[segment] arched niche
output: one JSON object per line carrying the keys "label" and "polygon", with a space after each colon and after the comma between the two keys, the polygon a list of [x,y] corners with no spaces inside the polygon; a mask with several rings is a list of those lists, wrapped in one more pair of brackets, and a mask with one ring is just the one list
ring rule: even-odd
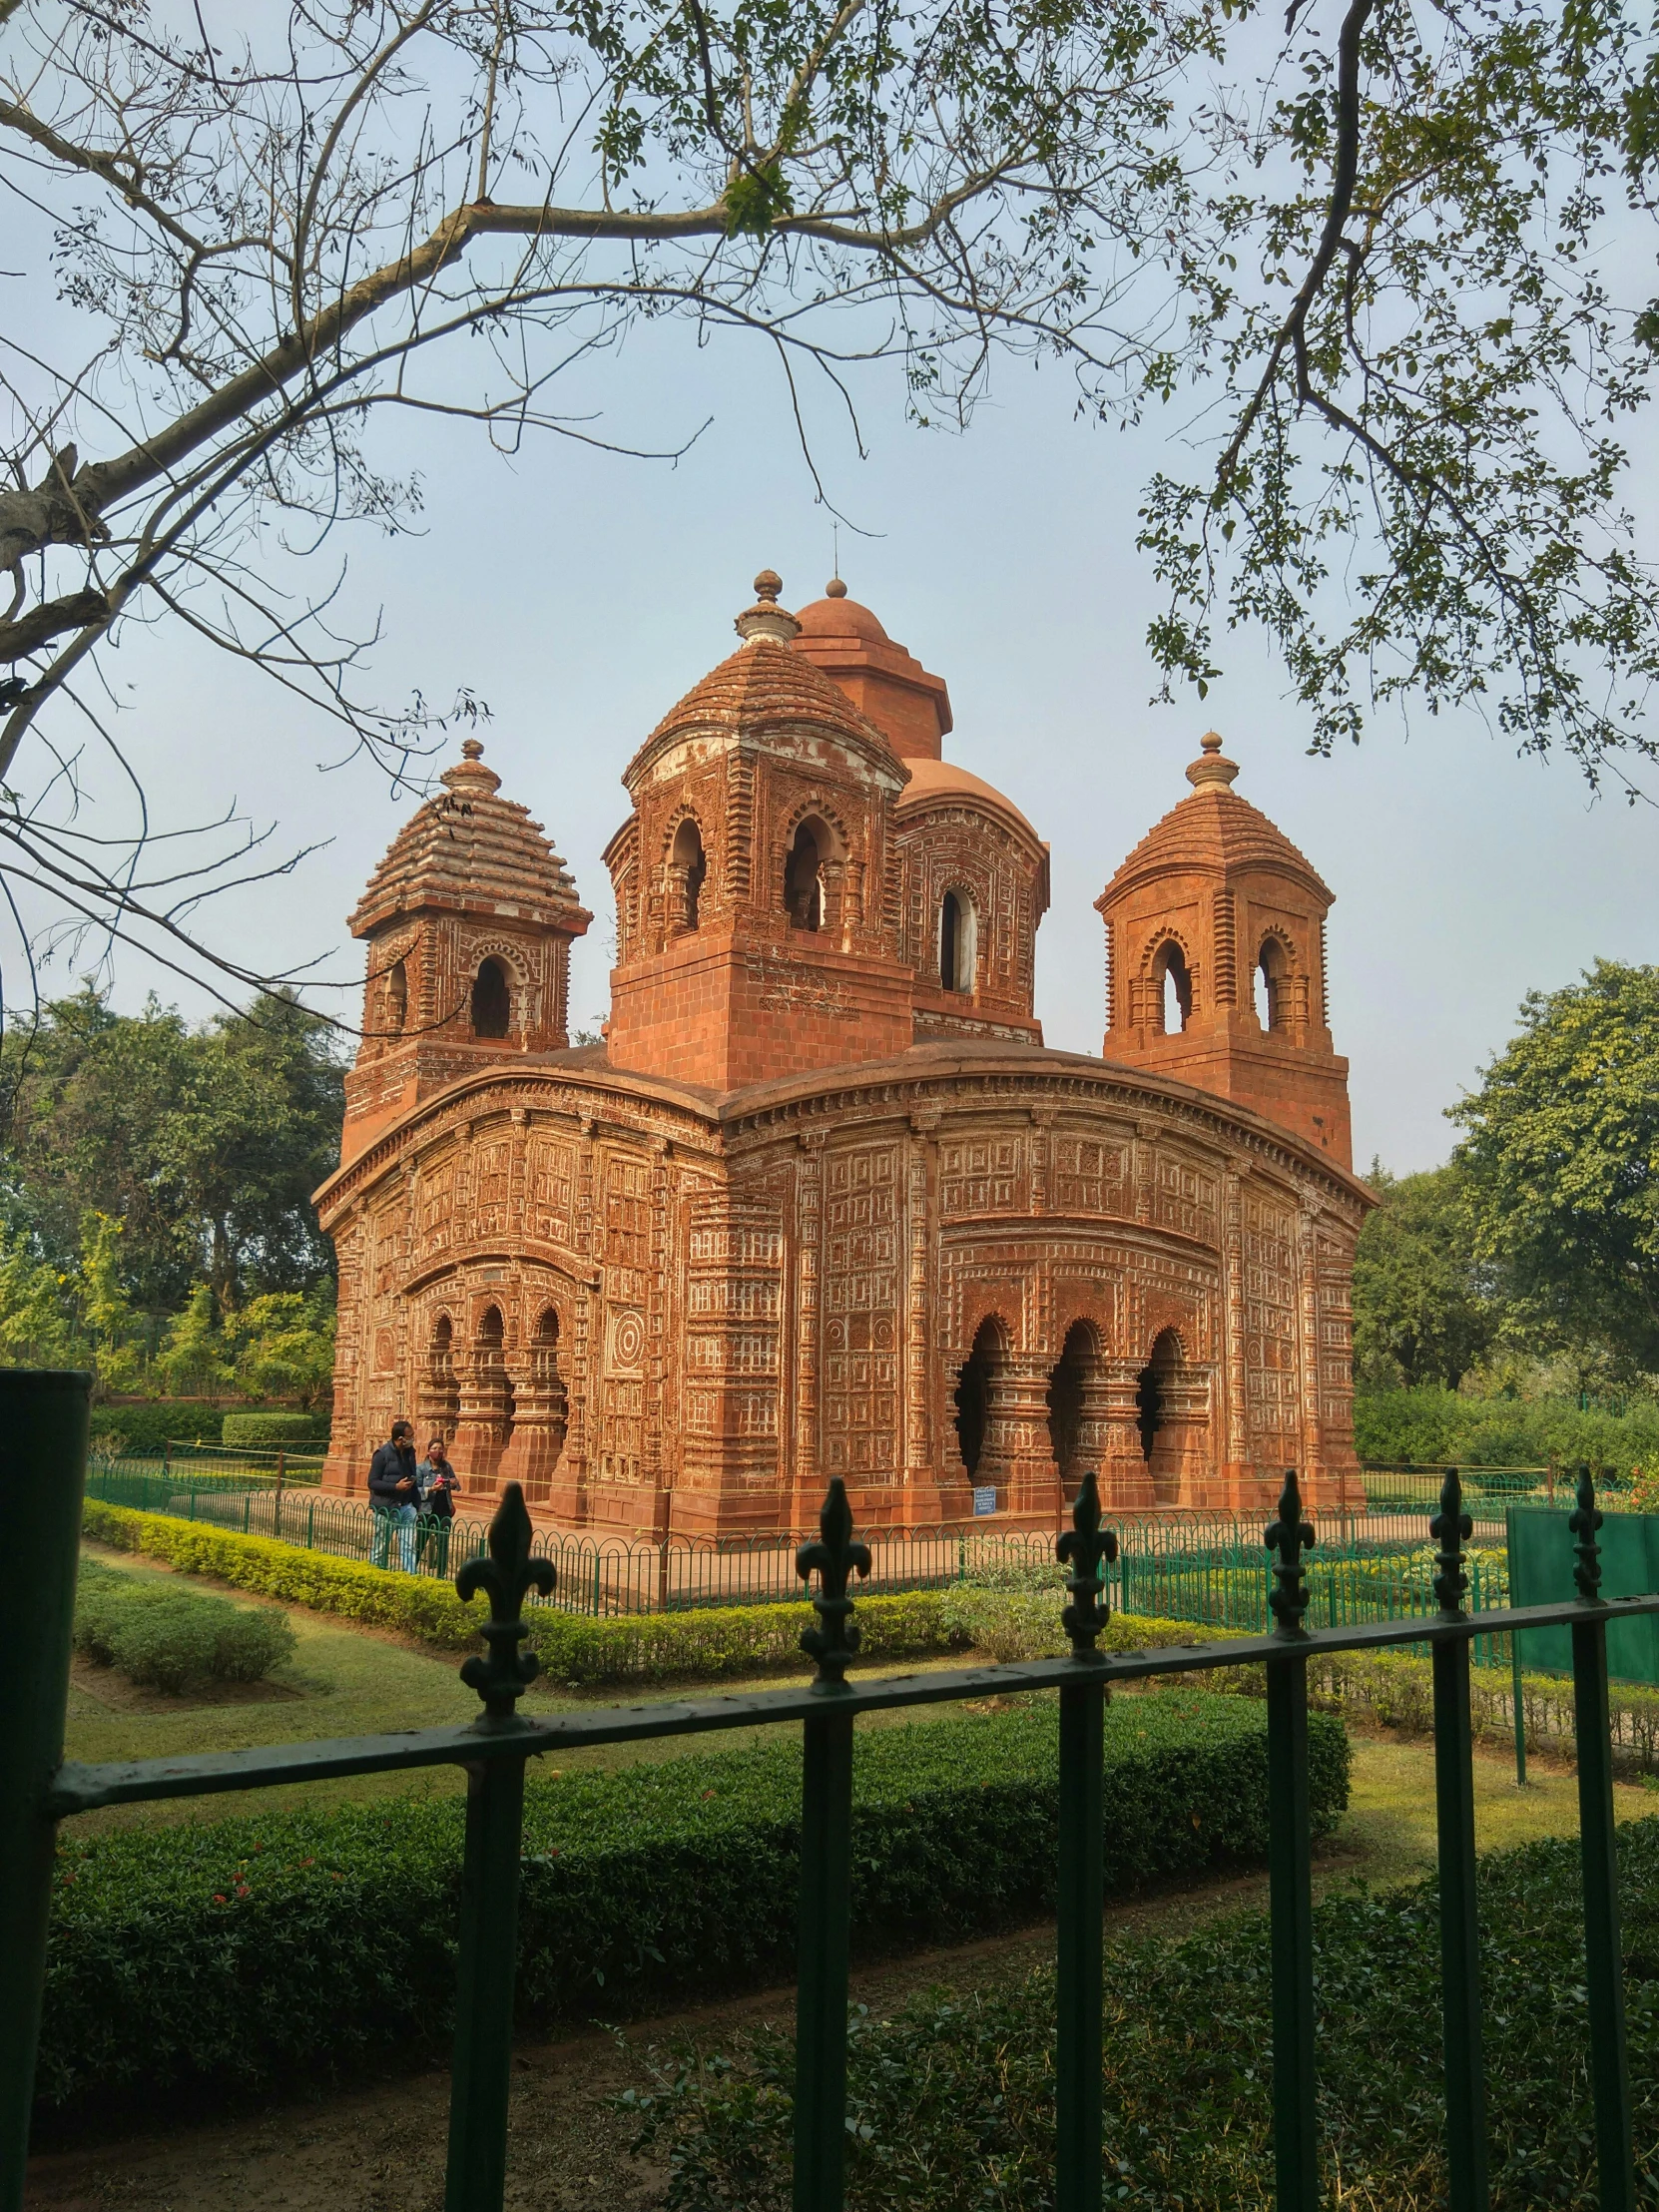
{"label": "arched niche", "polygon": [[471,1022],[473,1035],[480,1039],[490,1040],[508,1038],[512,1029],[512,992],[505,962],[497,955],[489,955],[480,962],[474,977],[471,993]]}

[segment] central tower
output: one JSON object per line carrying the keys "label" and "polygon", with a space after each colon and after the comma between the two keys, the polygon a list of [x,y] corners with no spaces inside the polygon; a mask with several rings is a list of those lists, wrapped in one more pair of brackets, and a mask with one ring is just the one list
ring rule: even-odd
{"label": "central tower", "polygon": [[892,814],[910,774],[879,729],[855,709],[838,685],[793,646],[802,626],[778,601],[782,579],[765,570],[755,581],[758,602],[735,620],[743,645],[672,709],[624,772],[633,811],[605,851],[617,901],[618,948],[606,1049],[610,1066],[725,1091],[775,1077],[890,1057],[911,1043],[913,975],[900,955]]}

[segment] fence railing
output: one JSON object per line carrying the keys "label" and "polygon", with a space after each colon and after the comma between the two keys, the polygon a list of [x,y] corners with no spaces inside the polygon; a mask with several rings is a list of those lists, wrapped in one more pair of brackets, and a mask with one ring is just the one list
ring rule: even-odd
{"label": "fence railing", "polygon": [[817,1669],[812,1683],[781,1691],[523,1719],[516,1704],[536,1665],[522,1653],[525,1597],[554,1587],[556,1568],[532,1555],[533,1531],[519,1488],[510,1484],[490,1530],[489,1557],[462,1568],[458,1590],[488,1596],[487,1651],[463,1669],[484,1710],[471,1726],[123,1764],[62,1763],[89,1378],[0,1374],[9,1452],[0,1463],[0,1500],[10,1544],[0,1659],[9,1691],[0,1718],[0,2212],[20,2212],[46,1952],[55,1824],[98,1807],[230,1793],[276,1784],[457,1764],[467,1775],[445,2212],[501,2212],[505,2177],[525,1765],[536,1754],[764,1724],[796,1723],[804,1735],[793,2171],[797,2212],[842,2212],[854,1724],[859,1715],[994,1694],[1057,1689],[1059,1767],[1055,2203],[1058,2212],[1099,2212],[1102,2204],[1103,1703],[1113,1686],[1260,1660],[1267,1670],[1273,2112],[1277,2212],[1317,2212],[1321,2201],[1308,1768],[1308,1663],[1322,1654],[1429,1642],[1433,1655],[1445,2135],[1451,2212],[1485,2212],[1487,2197],[1468,1656],[1475,1637],[1564,1623],[1571,1627],[1594,2137],[1602,2212],[1633,2212],[1635,2180],[1615,1858],[1606,1650],[1607,1620],[1618,1612],[1659,1612],[1659,1596],[1602,1600],[1594,1493],[1586,1470],[1573,1523],[1577,1598],[1564,1604],[1468,1614],[1462,1551],[1471,1527],[1454,1473],[1447,1476],[1437,1517],[1439,1610],[1432,1617],[1310,1629],[1306,1550],[1313,1540],[1292,1472],[1265,1542],[1274,1555],[1273,1630],[1249,1641],[1106,1656],[1097,1647],[1107,1619],[1104,1570],[1117,1546],[1087,1475],[1058,1554],[1068,1568],[1067,1659],[848,1682],[856,1641],[849,1582],[869,1567],[839,1480],[830,1484],[818,1539],[796,1557],[819,1619],[802,1640]]}

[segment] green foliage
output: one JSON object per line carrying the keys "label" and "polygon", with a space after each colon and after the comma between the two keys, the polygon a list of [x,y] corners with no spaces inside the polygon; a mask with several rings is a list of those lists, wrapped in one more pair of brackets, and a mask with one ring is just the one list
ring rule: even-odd
{"label": "green foliage", "polygon": [[331,1259],[309,1204],[310,1193],[336,1163],[343,1080],[325,1024],[281,998],[261,998],[247,1014],[223,1014],[198,1031],[152,999],[141,1016],[118,1015],[90,985],[75,996],[45,1005],[34,1022],[9,1026],[0,1053],[0,1079],[12,1101],[5,1162],[15,1218],[35,1256],[66,1273],[79,1261],[86,1217],[102,1216],[121,1226],[117,1278],[122,1298],[144,1313],[176,1313],[188,1302],[194,1279],[206,1277],[216,1311],[231,1310],[265,1291],[306,1291],[331,1274]]}
{"label": "green foliage", "polygon": [[1659,969],[1599,960],[1578,984],[1523,1000],[1520,1032],[1483,1072],[1479,1089],[1449,1111],[1466,1132],[1457,1153],[1471,1199],[1482,1252],[1505,1273],[1507,1296],[1533,1344],[1573,1357],[1591,1383],[1610,1366],[1615,1375],[1659,1372]]}
{"label": "green foliage", "polygon": [[136,1682],[176,1692],[206,1678],[257,1681],[292,1655],[296,1642],[283,1616],[237,1606],[226,1600],[136,1578],[83,1558],[74,1623],[75,1647],[95,1663],[116,1668]]}
{"label": "green foliage", "polygon": [[[1104,2024],[1107,2201],[1144,2212],[1203,2206],[1266,2212],[1272,2201],[1269,1931],[1265,1913],[1250,1912],[1184,1939],[1120,1944],[1108,1964]],[[848,2212],[1034,2212],[1053,2201],[1055,1987],[1047,1968],[1013,1989],[916,1998],[885,2019],[854,2013],[848,2049]],[[1315,1910],[1320,2111],[1325,2174],[1346,2206],[1406,2207],[1445,2202],[1438,1926],[1433,1882],[1339,1893]],[[1595,2203],[1578,1844],[1563,1839],[1486,1856],[1479,1869],[1487,2121],[1494,2212]],[[743,2039],[733,2055],[660,2072],[655,2094],[627,2099],[641,2115],[641,2140],[667,2167],[669,2212],[784,2212],[788,2204],[794,2045],[765,2031]],[[1648,2202],[1659,2179],[1659,1820],[1624,1825],[1618,1839],[1639,2196]]]}
{"label": "green foliage", "polygon": [[229,1411],[223,1417],[222,1440],[225,1445],[250,1449],[273,1449],[285,1444],[316,1443],[325,1438],[326,1429],[312,1413],[288,1410]]}
{"label": "green foliage", "polygon": [[1597,1461],[1620,1476],[1659,1454],[1659,1403],[1647,1398],[1633,1399],[1624,1414],[1580,1410],[1575,1404],[1555,1399],[1483,1398],[1431,1388],[1358,1392],[1355,1401],[1356,1446],[1364,1461],[1431,1465],[1462,1463],[1486,1466],[1545,1466],[1553,1453],[1562,1464]]}
{"label": "green foliage", "polygon": [[1501,1318],[1488,1273],[1476,1256],[1476,1230],[1463,1169],[1450,1166],[1396,1179],[1375,1160],[1367,1179],[1382,1201],[1361,1229],[1354,1270],[1354,1348],[1357,1381],[1375,1387],[1437,1385],[1453,1390],[1489,1347]]}
{"label": "green foliage", "polygon": [[[162,1559],[188,1573],[204,1574],[278,1600],[409,1634],[445,1650],[471,1650],[485,1608],[462,1603],[450,1582],[388,1571],[282,1543],[88,1500],[83,1513],[83,1532],[95,1540]],[[663,1682],[805,1668],[799,1638],[814,1617],[810,1604],[802,1602],[591,1618],[531,1604],[531,1639],[550,1678],[573,1686]],[[864,1658],[907,1659],[954,1648],[935,1592],[866,1597],[857,1603]]]}
{"label": "green foliage", "polygon": [[212,1402],[187,1397],[100,1405],[94,1409],[93,1423],[95,1431],[120,1442],[120,1449],[142,1456],[160,1456],[167,1441],[219,1443],[225,1414]]}
{"label": "green foliage", "polygon": [[[306,1409],[315,1409],[331,1390],[335,1343],[335,1300],[332,1279],[324,1279],[307,1292],[269,1292],[254,1299],[228,1319],[226,1332],[234,1360],[237,1384],[250,1394],[293,1397]],[[315,1433],[316,1425],[312,1410],[291,1417],[305,1424],[289,1432],[295,1435]],[[266,1421],[282,1416],[258,1414],[251,1417]],[[245,1416],[227,1414],[227,1425]],[[251,1441],[246,1437],[228,1436],[227,1441]]]}
{"label": "green foliage", "polygon": [[[42,2103],[60,2109],[211,2089],[240,2091],[319,2076],[377,2048],[434,2049],[448,2022],[464,1809],[455,1799],[405,1799],[315,1814],[250,1817],[162,1830],[119,1831],[61,1845],[39,2075]],[[678,1757],[528,1783],[520,1928],[519,2003],[529,2020],[755,1981],[787,1970],[795,1941],[801,1780],[799,1740],[746,1751]],[[860,1731],[854,1764],[853,1925],[865,1948],[964,1937],[1052,1906],[1057,1842],[1057,1743],[1052,1699],[1017,1710]],[[1105,1716],[1108,1882],[1114,1893],[1266,1853],[1266,1728],[1260,1710],[1240,1701],[1166,1693],[1116,1701]],[[1348,1744],[1339,1723],[1316,1715],[1309,1735],[1316,1830],[1328,1834],[1348,1800]]]}

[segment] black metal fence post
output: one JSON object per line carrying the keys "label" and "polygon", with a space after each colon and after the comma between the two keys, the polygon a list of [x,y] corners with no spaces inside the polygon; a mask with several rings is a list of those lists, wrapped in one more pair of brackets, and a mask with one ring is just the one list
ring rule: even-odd
{"label": "black metal fence post", "polygon": [[[1319,2212],[1308,1751],[1307,1655],[1289,1652],[1267,1661],[1270,1888],[1276,2212]],[[1314,1528],[1303,1516],[1296,1472],[1287,1469],[1277,1520],[1266,1530],[1265,1542],[1278,1556],[1270,1602],[1278,1636],[1293,1644],[1306,1638],[1302,1620],[1310,1598],[1301,1554],[1316,1541]]]}
{"label": "black metal fence post", "polygon": [[[794,2212],[842,2212],[846,2121],[846,2015],[849,1966],[852,1757],[852,1714],[829,1708],[805,1719],[794,2129]],[[857,1649],[858,1632],[846,1586],[852,1573],[867,1576],[871,1561],[867,1547],[853,1542],[850,1509],[841,1477],[834,1477],[820,1515],[821,1537],[797,1550],[797,1571],[804,1580],[820,1577],[813,1601],[818,1618],[802,1635],[802,1648],[818,1662],[813,1692],[829,1701],[847,1695],[844,1674]]]}
{"label": "black metal fence post", "polygon": [[[1448,2197],[1450,2212],[1485,2212],[1489,2201],[1482,2055],[1469,1677],[1470,1646],[1462,1636],[1435,1641],[1432,1658],[1442,1994],[1442,2036],[1447,2116]],[[1452,1468],[1444,1478],[1438,1514],[1430,1521],[1430,1533],[1439,1542],[1434,1587],[1443,1620],[1463,1619],[1462,1599],[1468,1583],[1461,1546],[1472,1533],[1472,1517],[1463,1510],[1458,1472]]]}
{"label": "black metal fence post", "polygon": [[[500,2212],[504,2193],[515,1985],[525,1764],[521,1757],[493,1757],[469,1765],[444,2212]],[[533,1532],[520,1484],[509,1482],[489,1532],[489,1557],[466,1562],[455,1579],[463,1601],[485,1591],[490,1599],[491,1619],[481,1627],[488,1651],[465,1661],[460,1675],[485,1701],[477,1732],[491,1737],[520,1730],[515,1701],[540,1670],[536,1655],[518,1650],[528,1631],[520,1616],[529,1589],[551,1596],[557,1578],[551,1562],[530,1555]]]}
{"label": "black metal fence post", "polygon": [[6,1530],[7,1569],[0,1587],[0,2212],[21,2212],[39,2034],[56,1831],[47,1809],[48,1793],[62,1759],[91,1383],[85,1372],[0,1371],[0,1419],[7,1444],[0,1456],[0,1525]]}
{"label": "black metal fence post", "polygon": [[1568,1522],[1576,1540],[1575,1579],[1586,1616],[1572,1623],[1575,1724],[1583,1878],[1586,1972],[1600,2212],[1633,2212],[1636,2201],[1632,2119],[1620,1937],[1608,1694],[1605,1603],[1599,1593],[1600,1567],[1595,1532],[1602,1524],[1588,1467],[1580,1467],[1576,1507]]}
{"label": "black metal fence post", "polygon": [[1097,1477],[1086,1473],[1073,1508],[1073,1527],[1058,1538],[1057,1558],[1072,1569],[1067,1585],[1072,1599],[1061,1616],[1081,1678],[1061,1685],[1059,1728],[1059,1854],[1057,1908],[1056,2212],[1099,2212],[1102,2199],[1102,2055],[1104,1855],[1103,1758],[1105,1683],[1087,1676],[1102,1665],[1095,1641],[1108,1623],[1103,1568],[1119,1553],[1116,1534],[1103,1529]]}

